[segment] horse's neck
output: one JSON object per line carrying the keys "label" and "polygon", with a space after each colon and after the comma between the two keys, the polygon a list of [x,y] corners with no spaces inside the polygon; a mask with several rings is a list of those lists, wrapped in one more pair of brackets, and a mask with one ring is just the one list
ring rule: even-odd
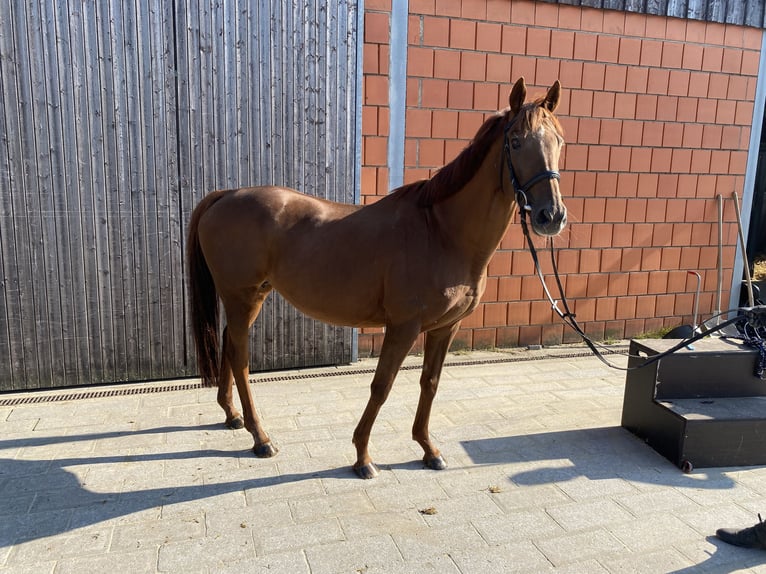
{"label": "horse's neck", "polygon": [[511,192],[501,189],[501,152],[502,146],[500,142],[493,146],[475,176],[458,192],[448,199],[433,206],[444,232],[449,235],[452,244],[465,253],[469,258],[472,268],[483,272],[502,239],[512,216],[513,200]]}

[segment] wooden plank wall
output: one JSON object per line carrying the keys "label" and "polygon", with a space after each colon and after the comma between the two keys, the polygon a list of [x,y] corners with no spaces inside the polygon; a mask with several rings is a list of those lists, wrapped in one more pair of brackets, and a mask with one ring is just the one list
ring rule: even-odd
{"label": "wooden plank wall", "polygon": [[549,2],[589,7],[640,13],[721,23],[742,25],[761,28],[766,25],[765,0],[543,0]]}
{"label": "wooden plank wall", "polygon": [[[196,368],[186,327],[183,255],[186,222],[196,202],[211,189],[270,183],[293,186],[308,193],[347,202],[355,202],[356,82],[356,33],[356,6],[343,0],[320,4],[278,0],[171,3],[159,0],[127,2],[62,2],[0,0],[0,197],[0,391],[191,376]],[[257,370],[346,362],[351,359],[351,330],[327,327],[304,317],[273,296],[256,331],[250,363]]]}

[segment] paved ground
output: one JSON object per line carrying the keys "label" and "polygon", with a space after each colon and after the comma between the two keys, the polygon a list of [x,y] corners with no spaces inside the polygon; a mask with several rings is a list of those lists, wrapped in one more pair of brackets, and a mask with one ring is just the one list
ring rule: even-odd
{"label": "paved ground", "polygon": [[[372,451],[383,472],[373,482],[356,479],[348,468],[353,461],[352,431],[366,401],[370,376],[358,371],[374,367],[374,361],[364,361],[348,367],[296,372],[296,379],[256,383],[255,391],[267,428],[281,451],[275,459],[259,460],[250,455],[251,438],[243,431],[225,430],[211,388],[0,406],[0,573],[141,572],[383,573],[608,572],[766,572],[766,552],[729,547],[711,536],[717,527],[752,525],[766,509],[766,467],[701,469],[686,475],[619,426],[625,374],[608,369],[592,357],[571,357],[446,367],[431,427],[451,467],[441,472],[422,469],[420,448],[408,438],[417,399],[418,370],[403,371],[373,430]],[[467,363],[510,355],[479,353],[450,356],[447,361]],[[539,359],[540,354],[516,352],[509,357]]]}

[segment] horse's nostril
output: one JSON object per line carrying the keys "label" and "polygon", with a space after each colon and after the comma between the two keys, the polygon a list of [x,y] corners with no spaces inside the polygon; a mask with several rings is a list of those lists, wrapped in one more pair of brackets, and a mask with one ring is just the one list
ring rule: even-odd
{"label": "horse's nostril", "polygon": [[543,225],[543,226],[547,225],[553,221],[553,216],[550,210],[546,209],[541,209],[538,213],[536,219],[538,224]]}

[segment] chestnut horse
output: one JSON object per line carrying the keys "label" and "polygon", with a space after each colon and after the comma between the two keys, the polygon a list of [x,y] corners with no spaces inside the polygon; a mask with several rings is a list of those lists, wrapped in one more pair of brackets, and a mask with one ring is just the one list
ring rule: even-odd
{"label": "chestnut horse", "polygon": [[[468,147],[430,179],[406,185],[368,206],[339,204],[280,187],[260,187],[215,191],[203,198],[191,215],[187,251],[192,322],[201,377],[205,383],[218,385],[217,397],[230,428],[246,428],[254,437],[254,454],[267,458],[277,453],[257,416],[249,386],[248,335],[266,297],[274,288],[302,312],[324,322],[349,326],[385,326],[385,334],[367,405],[352,437],[358,457],[353,467],[358,476],[370,479],[379,473],[368,452],[369,437],[376,417],[391,388],[399,368],[420,333],[426,333],[420,395],[411,435],[423,448],[425,465],[435,470],[447,465],[429,436],[429,419],[445,356],[463,318],[476,308],[485,288],[488,263],[507,230],[517,202],[530,217],[531,229],[540,236],[556,236],[566,224],[566,210],[560,197],[558,163],[563,141],[561,128],[553,113],[559,102],[561,89],[558,81],[537,101],[526,103],[526,85],[520,77],[509,94],[510,107],[487,118]],[[225,309],[226,320],[219,360],[218,298]],[[243,411],[241,416],[232,402],[232,380],[236,383]]]}

